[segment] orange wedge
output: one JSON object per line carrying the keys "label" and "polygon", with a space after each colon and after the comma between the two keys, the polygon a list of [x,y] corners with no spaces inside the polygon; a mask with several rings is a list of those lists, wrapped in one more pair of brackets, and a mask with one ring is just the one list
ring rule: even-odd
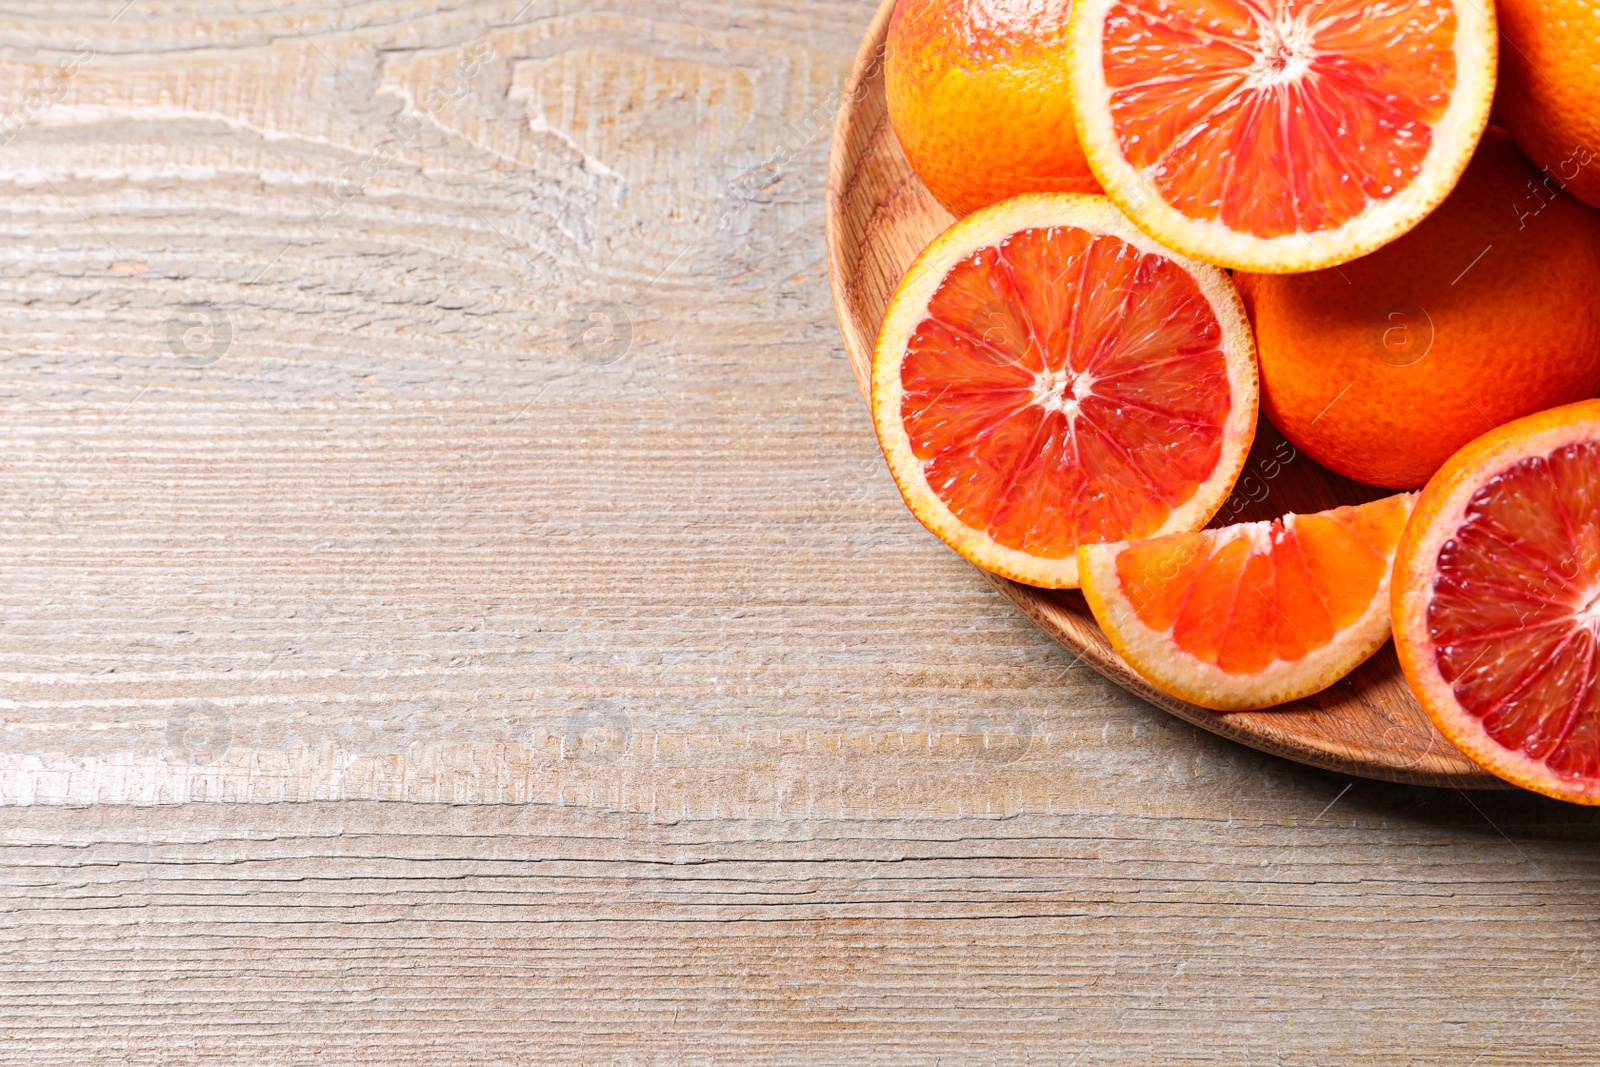
{"label": "orange wedge", "polygon": [[1408,682],[1439,730],[1477,763],[1510,782],[1558,799],[1600,805],[1600,401],[1590,400],[1549,410],[1498,427],[1464,447],[1437,472],[1423,491],[1397,555],[1393,601],[1396,648]]}
{"label": "orange wedge", "polygon": [[1007,200],[966,217],[933,242],[911,268],[891,301],[877,339],[872,374],[872,412],[880,443],[906,503],[923,524],[976,565],[1014,580],[1047,588],[1078,584],[1078,545],[1201,528],[1224,502],[1244,462],[1257,419],[1255,348],[1237,292],[1224,272],[1174,255],[1131,226],[1105,197],[1036,193]]}
{"label": "orange wedge", "polygon": [[1222,711],[1264,708],[1313,694],[1336,682],[1372,655],[1389,636],[1389,590],[1391,563],[1415,496],[1406,493],[1358,506],[1133,542],[1084,546],[1078,551],[1083,592],[1098,622],[1123,660],[1163,691],[1200,706]]}
{"label": "orange wedge", "polygon": [[1161,0],[1077,0],[1069,29],[1071,90],[1079,136],[1091,168],[1107,193],[1139,227],[1169,247],[1209,263],[1260,273],[1298,272],[1331,266],[1373,251],[1409,230],[1445,198],[1462,172],[1487,122],[1495,87],[1496,47],[1493,5],[1479,0]]}

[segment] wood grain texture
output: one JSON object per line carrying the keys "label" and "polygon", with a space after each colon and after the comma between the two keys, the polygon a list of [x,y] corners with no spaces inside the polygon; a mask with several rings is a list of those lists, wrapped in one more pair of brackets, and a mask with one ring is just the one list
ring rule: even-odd
{"label": "wood grain texture", "polygon": [[0,27],[0,590],[0,1064],[1035,1064],[1584,1064],[1593,1060],[1596,814],[1528,797],[1357,782],[1227,742],[1132,697],[1055,645],[908,516],[878,456],[830,306],[822,211],[831,121],[872,8],[867,0],[730,3],[137,3],[66,0],[9,6]]}
{"label": "wood grain texture", "polygon": [[1309,793],[1273,808],[1221,802],[1210,789],[1168,791],[1160,818],[1094,813],[991,821],[648,821],[642,817],[540,807],[343,804],[0,810],[0,1063],[705,1064],[1343,1064],[1578,1065],[1592,1063],[1597,892],[1594,815],[1518,794],[1465,795],[1362,781],[1334,805]]}
{"label": "wood grain texture", "polygon": [[[1456,750],[1433,726],[1404,681],[1391,643],[1340,682],[1321,693],[1264,711],[1219,713],[1170,697],[1130,668],[1114,651],[1077,590],[1042,590],[985,573],[994,588],[1049,635],[1119,685],[1191,723],[1262,750],[1342,773],[1419,784],[1496,788],[1501,783]],[[923,248],[954,221],[916,178],[900,149],[888,120],[883,71],[887,25],[896,0],[883,0],[860,48],[843,98],[830,159],[827,232],[835,302],[855,376],[864,395],[869,395],[872,353],[878,325],[901,277]],[[1377,499],[1386,493],[1337,476],[1296,451],[1264,420],[1239,484],[1211,525],[1274,519],[1288,512],[1310,512]]]}

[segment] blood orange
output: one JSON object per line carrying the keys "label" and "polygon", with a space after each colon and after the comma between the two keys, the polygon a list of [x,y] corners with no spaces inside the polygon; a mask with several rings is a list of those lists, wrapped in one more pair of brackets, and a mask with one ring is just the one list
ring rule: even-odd
{"label": "blood orange", "polygon": [[1241,468],[1255,427],[1258,388],[1253,343],[1236,290],[1224,272],[1172,255],[1129,224],[1107,199],[1076,194],[1035,194],[1002,201],[955,224],[916,260],[890,303],[875,346],[871,406],[880,443],[908,506],[926,526],[978,566],[1021,582],[1048,587],[1076,586],[1078,545],[1197,529],[1221,506]]}
{"label": "blood orange", "polygon": [[892,126],[909,162],[938,201],[957,217],[1019,193],[1056,192],[1096,193],[1100,191],[1078,144],[1067,86],[1066,39],[1070,0],[899,0],[888,28],[885,53],[885,93]]}
{"label": "blood orange", "polygon": [[1465,174],[1444,204],[1411,232],[1378,252],[1337,268],[1301,274],[1235,276],[1255,330],[1262,378],[1263,412],[1293,443],[1319,463],[1359,482],[1399,489],[1419,489],[1452,454],[1492,426],[1600,393],[1600,214],[1559,190],[1545,189],[1536,209],[1522,206],[1522,199],[1543,180],[1503,130],[1490,126]]}
{"label": "blood orange", "polygon": [[1496,110],[1522,149],[1543,173],[1539,185],[1524,191],[1537,199],[1518,205],[1525,211],[1537,210],[1552,188],[1562,188],[1592,206],[1600,207],[1600,63],[1596,63],[1596,42],[1600,40],[1600,7],[1589,0],[1498,0],[1496,10],[1508,46],[1502,54]]}
{"label": "blood orange", "polygon": [[1564,800],[1600,805],[1600,496],[1600,402],[1591,400],[1546,411],[1500,426],[1467,445],[1437,472],[1422,493],[1397,554],[1393,592],[1394,630],[1400,662],[1411,687],[1441,732],[1486,769],[1516,784]]}
{"label": "blood orange", "polygon": [[1086,546],[1078,549],[1082,588],[1095,617],[1123,659],[1161,690],[1215,711],[1270,707],[1318,692],[1342,678],[1376,651],[1389,636],[1389,588],[1391,561],[1415,497],[1405,493],[1364,505],[1140,541]]}
{"label": "blood orange", "polygon": [[1487,121],[1495,85],[1496,44],[1493,6],[1474,0],[1317,0],[1078,0],[1071,20],[1071,90],[1080,139],[1091,168],[1107,193],[1143,230],[1173,249],[1221,266],[1267,273],[1307,271],[1354,259],[1403,234],[1444,199],[1462,171]]}

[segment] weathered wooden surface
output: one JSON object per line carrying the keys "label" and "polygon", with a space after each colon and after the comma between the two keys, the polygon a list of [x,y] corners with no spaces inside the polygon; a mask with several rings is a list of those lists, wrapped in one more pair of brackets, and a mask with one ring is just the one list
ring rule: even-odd
{"label": "weathered wooden surface", "polygon": [[1589,1063],[1595,1024],[1596,818],[1535,798],[1355,783],[1233,746],[1131,698],[1049,642],[907,515],[882,467],[832,319],[821,233],[829,122],[872,4],[864,2],[226,6],[86,3],[13,6],[0,26],[0,319],[0,581],[0,1063],[1477,1063]]}
{"label": "weathered wooden surface", "polygon": [[1310,772],[1277,804],[1188,785],[1161,788],[1161,815],[1119,814],[1119,789],[1077,815],[990,821],[679,821],[538,806],[449,807],[370,803],[0,810],[5,901],[0,1062],[22,1064],[234,1063],[1069,1064],[1591,1064],[1596,1011],[1593,822],[1518,794],[1486,794],[1475,803],[1517,842],[1504,840],[1459,793],[1360,782],[1329,808],[1342,786],[1322,772]]}

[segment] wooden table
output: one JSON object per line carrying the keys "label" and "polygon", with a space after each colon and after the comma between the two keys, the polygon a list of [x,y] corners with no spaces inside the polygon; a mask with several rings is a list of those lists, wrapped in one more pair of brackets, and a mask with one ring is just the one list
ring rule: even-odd
{"label": "wooden table", "polygon": [[825,278],[821,206],[829,124],[871,0],[305,4],[58,2],[15,5],[0,26],[0,272],[4,619],[0,655],[0,1064],[436,1063],[1591,1064],[1598,1017],[1596,816],[1529,796],[1398,787],[1312,771],[1213,738],[1125,695],[1044,639],[908,515],[886,475],[841,348]]}

